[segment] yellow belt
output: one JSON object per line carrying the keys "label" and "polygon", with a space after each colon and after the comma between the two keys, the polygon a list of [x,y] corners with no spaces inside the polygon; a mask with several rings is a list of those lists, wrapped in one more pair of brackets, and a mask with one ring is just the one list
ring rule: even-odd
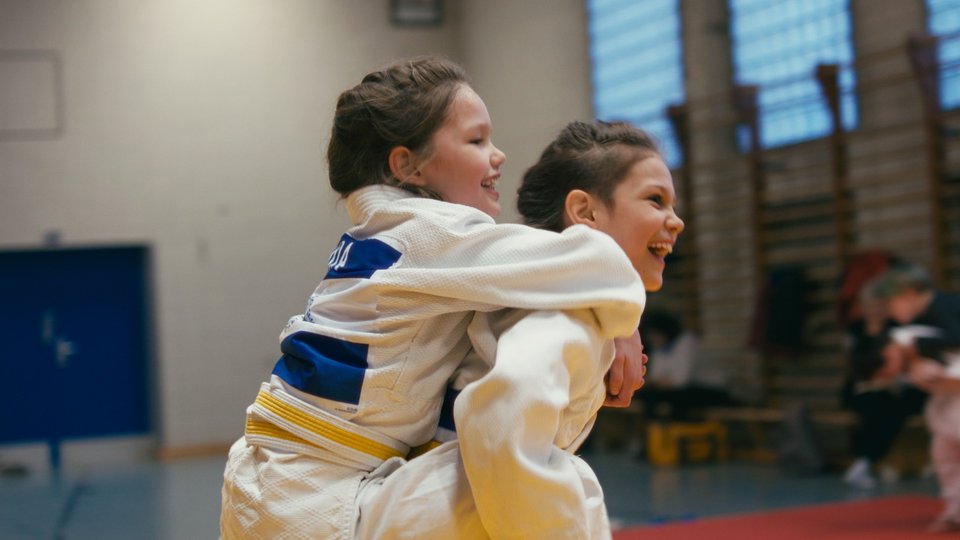
{"label": "yellow belt", "polygon": [[301,451],[305,448],[318,447],[372,468],[392,457],[405,457],[411,449],[407,445],[366,428],[358,426],[273,388],[265,382],[247,416],[245,435],[250,443],[266,443]]}

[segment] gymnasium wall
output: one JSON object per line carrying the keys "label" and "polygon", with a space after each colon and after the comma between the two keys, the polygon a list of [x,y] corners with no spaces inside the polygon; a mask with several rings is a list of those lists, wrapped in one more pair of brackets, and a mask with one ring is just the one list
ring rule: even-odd
{"label": "gymnasium wall", "polygon": [[[0,4],[0,70],[14,57],[40,62],[13,68],[39,82],[35,93],[0,78],[0,123],[11,118],[39,128],[0,137],[0,249],[39,248],[54,235],[63,247],[145,244],[153,250],[155,409],[159,447],[168,452],[228,443],[241,434],[244,410],[278,356],[277,334],[289,316],[303,310],[307,296],[323,274],[327,255],[346,224],[345,213],[327,188],[323,155],[336,95],[371,70],[397,57],[431,52],[447,54],[465,66],[494,118],[494,141],[508,156],[501,187],[505,221],[515,221],[514,194],[520,175],[565,122],[591,117],[589,58],[584,0],[447,0],[445,22],[440,28],[400,28],[390,25],[387,0],[203,0],[75,0],[70,2],[7,0]],[[754,162],[738,149],[733,134],[743,118],[734,101],[725,5],[715,0],[681,0],[692,162],[673,172],[690,204],[684,210],[691,226],[681,263],[669,268],[665,290],[650,301],[676,307],[695,319],[710,350],[724,360],[738,395],[759,400],[773,388],[782,400],[803,399],[817,406],[833,407],[843,367],[840,333],[834,318],[835,284],[844,260],[837,241],[830,140],[811,141],[765,153]],[[844,195],[847,249],[882,247],[927,264],[945,256],[947,284],[956,288],[960,267],[949,237],[942,250],[931,243],[930,230],[956,230],[951,221],[930,223],[929,138],[922,101],[904,46],[908,35],[925,27],[924,0],[852,0],[861,125],[845,139],[847,167]],[[808,297],[814,309],[803,331],[812,347],[798,360],[770,359],[747,346],[755,307],[765,272],[784,264],[802,265],[816,282]],[[954,142],[946,140],[946,168],[956,171]],[[24,107],[4,108],[4,96],[23,99]],[[752,164],[763,165],[759,179],[751,176]]]}
{"label": "gymnasium wall", "polygon": [[517,178],[564,121],[591,116],[583,2],[576,0],[552,1],[467,0],[446,2],[445,23],[438,28],[401,28],[390,25],[387,0],[136,0],[92,0],[54,1],[6,0],[0,4],[0,68],[16,75],[0,81],[0,120],[16,126],[0,135],[0,249],[41,248],[54,236],[62,247],[144,244],[153,250],[154,381],[158,444],[166,452],[229,443],[242,433],[244,411],[278,356],[277,336],[288,317],[303,310],[307,297],[324,273],[328,255],[348,221],[326,184],[324,153],[337,94],[392,58],[438,52],[463,63],[489,106],[495,126],[495,143],[509,155],[502,183],[505,222],[512,220]]}

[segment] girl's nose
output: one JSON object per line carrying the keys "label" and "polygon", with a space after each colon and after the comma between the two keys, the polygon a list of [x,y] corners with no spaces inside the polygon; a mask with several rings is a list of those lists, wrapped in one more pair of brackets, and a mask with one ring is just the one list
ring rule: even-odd
{"label": "girl's nose", "polygon": [[495,167],[499,167],[505,162],[506,158],[505,153],[495,146],[493,146],[493,152],[491,156],[491,162]]}
{"label": "girl's nose", "polygon": [[683,220],[678,216],[674,210],[671,210],[671,214],[667,220],[667,229],[677,234],[681,233],[685,229],[685,224]]}

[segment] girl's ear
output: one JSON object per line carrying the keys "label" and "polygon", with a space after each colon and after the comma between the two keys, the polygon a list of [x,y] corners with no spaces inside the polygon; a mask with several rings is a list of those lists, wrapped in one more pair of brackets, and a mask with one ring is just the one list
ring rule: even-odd
{"label": "girl's ear", "polygon": [[577,224],[584,224],[594,229],[598,229],[597,216],[597,201],[591,194],[579,189],[574,189],[569,192],[565,198],[564,211],[564,222],[565,226]]}
{"label": "girl's ear", "polygon": [[393,176],[402,183],[407,183],[420,186],[423,186],[423,182],[420,177],[420,173],[416,165],[416,156],[409,148],[402,146],[396,146],[390,152],[388,156],[388,162],[389,168]]}

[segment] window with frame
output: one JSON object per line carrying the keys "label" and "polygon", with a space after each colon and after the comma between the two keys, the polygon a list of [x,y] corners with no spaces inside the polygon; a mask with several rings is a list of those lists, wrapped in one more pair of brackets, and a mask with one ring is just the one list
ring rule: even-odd
{"label": "window with frame", "polygon": [[941,106],[945,109],[953,109],[960,106],[960,0],[927,0],[928,22],[928,27],[931,34],[939,37],[938,57],[940,84],[940,96]]}
{"label": "window with frame", "polygon": [[814,139],[827,135],[831,129],[830,113],[815,75],[817,64],[838,64],[843,128],[852,129],[857,123],[857,111],[851,25],[848,0],[728,0],[735,78],[738,84],[756,85],[759,89],[758,101],[761,145],[768,148]]}
{"label": "window with frame", "polygon": [[669,167],[677,167],[682,161],[681,150],[666,111],[668,106],[682,103],[684,99],[681,25],[678,0],[588,0],[587,4],[592,66],[593,102],[596,118],[607,121],[626,121],[648,132],[657,139]]}

